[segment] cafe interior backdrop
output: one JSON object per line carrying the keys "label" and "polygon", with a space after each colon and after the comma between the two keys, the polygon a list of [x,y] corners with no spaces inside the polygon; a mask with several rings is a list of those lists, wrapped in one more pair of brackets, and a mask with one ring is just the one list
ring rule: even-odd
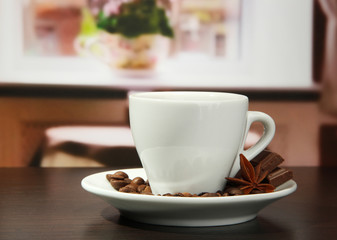
{"label": "cafe interior backdrop", "polygon": [[[0,0],[0,167],[40,165],[46,150],[46,129],[64,126],[110,127],[128,127],[128,93],[140,91],[187,90],[232,92],[246,94],[250,99],[250,109],[266,112],[274,118],[277,127],[275,137],[268,148],[282,155],[287,166],[337,165],[337,161],[331,162],[337,154],[337,30],[336,22],[337,6],[334,0],[160,0],[156,1],[146,0],[129,1],[117,0]],[[127,25],[115,29],[112,23],[123,14],[121,6],[129,4],[130,12],[123,19],[136,18],[137,11],[132,9],[132,2],[139,8],[148,7],[154,3],[148,16],[152,24],[156,17],[161,19],[161,29],[151,30],[158,34],[149,34],[142,28],[127,29]],[[263,134],[258,124],[251,129],[252,136]],[[123,137],[112,133],[103,137],[114,141]],[[110,155],[112,165],[122,157]]]}

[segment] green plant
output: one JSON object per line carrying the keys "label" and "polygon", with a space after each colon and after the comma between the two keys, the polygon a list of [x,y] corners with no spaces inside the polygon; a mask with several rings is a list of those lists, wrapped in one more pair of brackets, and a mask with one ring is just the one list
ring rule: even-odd
{"label": "green plant", "polygon": [[137,37],[142,34],[160,34],[167,37],[173,38],[174,34],[173,30],[169,24],[169,21],[163,8],[157,6],[156,0],[136,0],[129,2],[125,2],[120,5],[118,13],[111,14],[107,16],[102,9],[97,16],[97,27],[105,30],[111,33],[119,33],[129,38],[133,38]]}

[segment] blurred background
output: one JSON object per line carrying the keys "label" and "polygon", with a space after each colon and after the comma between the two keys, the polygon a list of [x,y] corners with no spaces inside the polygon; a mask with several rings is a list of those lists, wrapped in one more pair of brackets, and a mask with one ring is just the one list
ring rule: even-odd
{"label": "blurred background", "polygon": [[[239,40],[240,24],[241,4],[240,0],[214,0],[210,1],[200,0],[186,0],[180,1],[158,0],[156,4],[165,10],[171,26],[174,30],[175,34],[170,51],[171,55],[176,55],[182,52],[190,52],[220,57],[232,56],[237,57],[239,49]],[[73,44],[81,29],[81,23],[83,19],[82,9],[87,7],[93,17],[97,18],[100,11],[109,11],[112,2],[117,5],[124,1],[94,0],[35,0],[27,2],[23,5],[24,31],[24,53],[31,56],[37,55],[42,56],[76,56],[77,54]],[[114,7],[112,3],[112,12]]]}
{"label": "blurred background", "polygon": [[[233,92],[247,95],[250,100],[250,110],[264,111],[275,119],[277,127],[275,138],[268,148],[284,157],[286,166],[300,166],[337,165],[337,19],[337,3],[333,0],[250,0],[46,0],[0,0],[0,167],[21,166],[124,166],[140,164],[134,148],[128,122],[128,94],[137,91],[187,90]],[[255,143],[264,131],[259,124],[254,124],[247,140],[247,147]]]}

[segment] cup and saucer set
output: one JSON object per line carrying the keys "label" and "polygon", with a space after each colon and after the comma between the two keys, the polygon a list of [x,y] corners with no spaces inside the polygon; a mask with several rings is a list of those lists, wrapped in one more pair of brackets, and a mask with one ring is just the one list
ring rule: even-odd
{"label": "cup and saucer set", "polygon": [[[229,225],[241,223],[254,219],[263,208],[276,201],[294,192],[297,187],[296,182],[290,179],[278,186],[271,192],[215,197],[190,197],[162,196],[168,193],[184,193],[199,194],[203,192],[214,193],[224,188],[226,184],[226,178],[234,178],[243,166],[239,156],[244,155],[246,159],[251,160],[264,150],[272,140],[275,133],[275,123],[270,116],[262,112],[248,111],[248,97],[238,94],[214,92],[176,92],[147,92],[131,94],[129,99],[130,125],[136,148],[142,163],[143,168],[123,169],[97,173],[84,178],[81,183],[82,187],[87,191],[101,198],[119,210],[120,214],[129,219],[140,222],[159,225],[197,227],[203,227]],[[114,189],[106,178],[106,174],[113,174],[121,170],[126,173],[130,179],[138,177],[148,180],[152,191],[153,195],[126,193]],[[253,122],[260,122],[264,127],[264,133],[256,144],[246,150],[242,149],[250,127]]]}

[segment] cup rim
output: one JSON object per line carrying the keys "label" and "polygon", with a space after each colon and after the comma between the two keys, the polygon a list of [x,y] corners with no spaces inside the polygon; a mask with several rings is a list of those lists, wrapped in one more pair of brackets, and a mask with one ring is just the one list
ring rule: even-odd
{"label": "cup rim", "polygon": [[199,91],[154,91],[150,92],[139,92],[128,95],[130,99],[144,100],[148,101],[171,102],[223,102],[244,101],[248,101],[248,97],[244,95],[240,94],[233,93],[227,92],[221,92]]}

